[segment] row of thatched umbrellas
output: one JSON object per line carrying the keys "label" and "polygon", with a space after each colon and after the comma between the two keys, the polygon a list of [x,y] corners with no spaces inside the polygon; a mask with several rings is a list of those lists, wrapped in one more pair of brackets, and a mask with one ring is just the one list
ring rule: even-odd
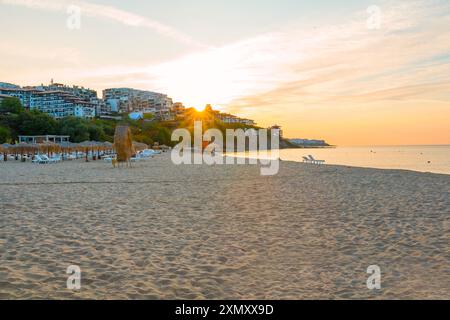
{"label": "row of thatched umbrellas", "polygon": [[[27,143],[23,142],[16,144],[0,144],[0,153],[3,153],[5,162],[8,154],[12,154],[16,156],[21,155],[35,155],[41,153],[52,154],[57,153],[68,154],[74,152],[84,152],[86,155],[86,160],[90,151],[93,156],[97,152],[97,159],[100,155],[100,152],[107,153],[114,153],[114,145],[110,142],[85,141],[80,143],[63,142],[57,144],[52,142],[34,143]],[[133,145],[135,152],[148,149],[148,145],[143,143],[133,142]]]}

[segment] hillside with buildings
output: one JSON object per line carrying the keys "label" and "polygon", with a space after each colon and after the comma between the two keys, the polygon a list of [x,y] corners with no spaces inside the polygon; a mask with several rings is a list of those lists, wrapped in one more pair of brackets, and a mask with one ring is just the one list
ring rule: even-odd
{"label": "hillside with buildings", "polygon": [[187,108],[180,102],[175,102],[166,94],[129,88],[111,88],[103,90],[103,97],[99,98],[95,90],[78,86],[70,86],[52,82],[48,85],[43,85],[22,87],[18,85],[0,82],[0,101],[2,108],[0,115],[0,143],[17,141],[19,135],[41,135],[52,134],[69,135],[72,142],[92,140],[112,141],[116,124],[125,124],[130,126],[136,141],[143,142],[151,145],[157,143],[170,145],[171,132],[177,128],[192,128],[195,120],[203,120],[205,128],[212,127],[218,128],[224,131],[228,128],[240,128],[244,129],[257,128],[253,120],[214,110],[209,104],[202,113],[193,108]]}
{"label": "hillside with buildings", "polygon": [[[98,97],[97,91],[79,86],[72,86],[56,83],[52,80],[49,85],[43,85],[22,87],[14,84],[0,82],[0,101],[7,100],[7,105],[12,105],[12,111],[0,113],[0,143],[17,141],[18,135],[35,135],[54,134],[69,135],[72,142],[91,140],[113,141],[114,127],[119,123],[130,126],[135,140],[149,144],[157,143],[171,145],[171,132],[177,128],[185,128],[192,129],[194,122],[199,120],[204,123],[204,129],[211,128],[218,128],[225,133],[225,129],[255,129],[259,128],[253,120],[214,110],[210,104],[201,112],[193,108],[187,108],[180,102],[175,102],[166,94],[129,88],[110,88],[103,90],[102,98]],[[280,125],[275,125],[268,129],[279,129],[281,138],[280,147],[285,148],[328,146],[325,141],[300,139],[284,139]],[[13,98],[18,99],[18,105],[14,106]]]}
{"label": "hillside with buildings", "polygon": [[327,147],[331,146],[324,140],[306,139],[300,139],[296,138],[298,139],[289,139],[289,143],[290,142],[297,147],[302,148],[321,147]]}
{"label": "hillside with buildings", "polygon": [[[175,102],[166,94],[129,88],[110,88],[103,90],[101,99],[95,90],[78,86],[72,86],[56,83],[52,80],[49,85],[43,85],[22,87],[14,84],[0,82],[0,101],[8,97],[15,97],[19,99],[23,107],[28,110],[38,110],[51,116],[56,119],[72,116],[87,119],[97,118],[102,119],[120,119],[120,116],[133,113],[142,118],[151,116],[160,121],[172,121],[184,116],[186,109],[182,102]],[[237,116],[225,113],[216,112],[217,119],[228,124],[238,123],[251,126],[255,125],[253,120],[241,118]]]}

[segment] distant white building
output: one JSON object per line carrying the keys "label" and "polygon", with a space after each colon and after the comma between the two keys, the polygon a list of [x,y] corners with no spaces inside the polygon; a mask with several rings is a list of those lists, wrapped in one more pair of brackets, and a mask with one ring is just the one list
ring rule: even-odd
{"label": "distant white building", "polygon": [[289,141],[297,145],[304,146],[326,146],[327,144],[325,140],[304,139],[290,139]]}
{"label": "distant white building", "polygon": [[74,116],[84,118],[91,118],[95,117],[96,109],[96,105],[90,102],[84,101],[77,97],[62,91],[44,91],[31,88],[0,88],[0,94],[5,97],[6,96],[18,98],[23,106],[27,109],[31,110],[36,109],[46,113],[56,118],[60,118],[70,116]]}
{"label": "distant white building", "polygon": [[50,142],[60,144],[65,142],[69,142],[70,138],[70,136],[49,135],[45,135],[41,136],[19,136],[18,138],[20,143],[39,143]]}
{"label": "distant white building", "polygon": [[138,111],[146,113],[153,113],[158,118],[162,120],[169,120],[173,118],[171,112],[173,104],[172,99],[165,94],[128,88],[111,88],[103,91],[103,98],[106,104],[106,108],[111,112],[120,113],[124,113]]}
{"label": "distant white building", "polygon": [[256,125],[255,121],[250,119],[241,118],[234,115],[229,114],[225,113],[216,112],[215,116],[216,118],[217,119],[227,124],[242,124],[252,126]]}
{"label": "distant white building", "polygon": [[182,102],[175,102],[177,103],[173,103],[172,108],[172,112],[173,116],[178,117],[184,117],[186,109]]}
{"label": "distant white building", "polygon": [[21,87],[19,86],[14,84],[2,82],[0,82],[0,88],[9,89],[16,89]]}

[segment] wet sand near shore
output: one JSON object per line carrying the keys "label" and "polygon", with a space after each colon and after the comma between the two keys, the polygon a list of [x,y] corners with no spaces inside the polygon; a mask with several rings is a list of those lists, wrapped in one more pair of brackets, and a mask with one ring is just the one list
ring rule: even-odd
{"label": "wet sand near shore", "polygon": [[[148,161],[135,163],[133,168],[112,169],[111,165],[101,161],[87,163],[78,161],[47,165],[14,162],[0,163],[0,299],[357,299],[450,299],[449,233],[450,211],[450,176],[406,171],[353,168],[341,166],[320,166],[281,161],[280,173],[274,176],[260,176],[259,165],[173,165],[167,153]],[[380,265],[382,276],[382,290],[368,290],[366,268],[371,265]],[[82,271],[81,290],[73,291],[66,288],[68,265],[79,265]]]}

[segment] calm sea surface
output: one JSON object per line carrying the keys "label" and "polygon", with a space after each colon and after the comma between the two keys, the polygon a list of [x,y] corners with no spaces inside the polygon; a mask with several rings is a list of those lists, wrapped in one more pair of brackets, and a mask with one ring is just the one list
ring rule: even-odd
{"label": "calm sea surface", "polygon": [[[310,149],[287,149],[279,150],[279,156],[282,160],[289,161],[297,161],[301,162],[303,156],[313,155],[314,159],[325,160],[327,164],[346,165],[350,166],[387,169],[403,169],[424,172],[428,172],[450,174],[450,145],[441,145],[439,146],[387,146],[365,147],[345,147]],[[249,157],[257,157],[257,152],[249,152],[245,154]]]}

